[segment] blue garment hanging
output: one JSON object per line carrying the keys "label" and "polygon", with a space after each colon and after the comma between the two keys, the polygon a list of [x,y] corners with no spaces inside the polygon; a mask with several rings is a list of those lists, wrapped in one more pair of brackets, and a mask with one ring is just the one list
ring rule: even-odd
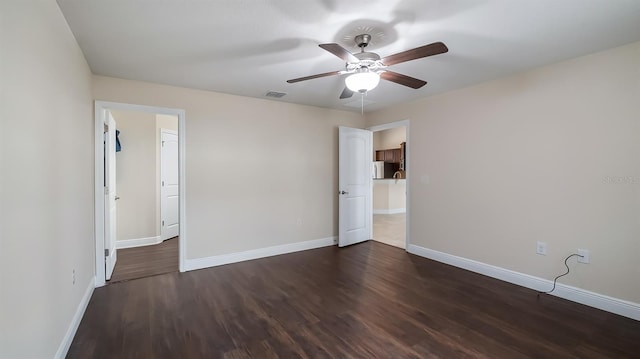
{"label": "blue garment hanging", "polygon": [[119,138],[120,131],[118,130],[116,130],[116,152],[120,152],[121,150],[121,146]]}

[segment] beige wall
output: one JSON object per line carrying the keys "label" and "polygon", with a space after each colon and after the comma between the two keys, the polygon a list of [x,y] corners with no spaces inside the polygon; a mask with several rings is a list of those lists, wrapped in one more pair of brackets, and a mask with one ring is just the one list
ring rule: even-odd
{"label": "beige wall", "polygon": [[374,132],[373,135],[373,147],[374,151],[379,150],[391,149],[400,148],[400,144],[406,141],[406,127],[402,126],[386,130]]}
{"label": "beige wall", "polygon": [[362,128],[365,122],[358,113],[347,112],[161,85],[98,76],[94,76],[93,89],[96,100],[103,100],[182,109],[186,110],[186,192],[187,258],[199,258],[253,249],[330,237],[337,233],[337,126],[342,125]]}
{"label": "beige wall", "polygon": [[[367,115],[367,126],[410,118],[410,237],[413,244],[543,278],[551,279],[564,271],[563,258],[580,247],[591,250],[591,265],[572,265],[572,273],[560,282],[640,304],[640,260],[640,179],[640,42],[630,45],[560,63],[460,90],[393,107]],[[536,240],[548,242],[548,256],[535,255]],[[607,183],[607,177],[627,177],[632,177],[617,184]]]}
{"label": "beige wall", "polygon": [[[156,117],[156,126],[158,130],[161,129],[166,129],[174,131],[178,131],[178,117],[174,115],[157,114]],[[159,138],[158,136],[158,140],[159,142]]]}
{"label": "beige wall", "polygon": [[[0,100],[0,174],[0,358],[53,358],[58,349],[86,290],[93,282],[94,271],[93,192],[94,151],[93,142],[93,113],[90,70],[55,1],[0,1]],[[75,285],[71,274],[75,268]]]}
{"label": "beige wall", "polygon": [[160,231],[156,207],[158,202],[157,189],[158,185],[156,163],[157,165],[157,152],[156,115],[152,113],[129,111],[111,110],[119,131],[122,150],[116,153],[116,186],[117,194],[120,198],[117,202],[117,240],[137,239],[158,236]]}
{"label": "beige wall", "polygon": [[117,190],[119,198],[117,216],[117,240],[139,239],[160,236],[160,133],[160,129],[178,130],[178,120],[177,116],[134,111],[112,110],[118,128],[121,132],[120,137],[124,149],[117,153]]}

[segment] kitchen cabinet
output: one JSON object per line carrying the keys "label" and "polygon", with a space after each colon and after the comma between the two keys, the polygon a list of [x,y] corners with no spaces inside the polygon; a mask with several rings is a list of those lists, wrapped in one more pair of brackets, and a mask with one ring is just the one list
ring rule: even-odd
{"label": "kitchen cabinet", "polygon": [[397,148],[399,149],[392,149],[380,150],[376,151],[376,161],[381,161],[400,164],[402,155],[401,153],[401,149]]}

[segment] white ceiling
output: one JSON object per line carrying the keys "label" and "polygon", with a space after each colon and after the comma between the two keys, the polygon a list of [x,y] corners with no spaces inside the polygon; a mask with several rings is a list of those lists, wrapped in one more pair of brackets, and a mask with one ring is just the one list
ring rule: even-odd
{"label": "white ceiling", "polygon": [[359,94],[348,100],[337,99],[345,85],[343,77],[326,77],[293,84],[286,83],[287,79],[344,69],[344,62],[316,45],[335,41],[353,52],[358,50],[349,38],[363,32],[370,32],[375,42],[366,49],[384,56],[437,41],[443,41],[449,48],[448,53],[391,66],[391,70],[427,81],[427,86],[417,90],[384,81],[366,96],[368,111],[467,86],[531,68],[599,51],[640,40],[640,0],[289,0],[57,0],[94,74],[263,98],[268,90],[288,92],[280,101],[356,111],[361,110]]}

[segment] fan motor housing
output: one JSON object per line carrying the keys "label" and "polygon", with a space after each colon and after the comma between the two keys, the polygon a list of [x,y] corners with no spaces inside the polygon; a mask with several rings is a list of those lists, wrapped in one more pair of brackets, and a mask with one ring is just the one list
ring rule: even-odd
{"label": "fan motor housing", "polygon": [[360,52],[362,53],[352,54],[359,60],[358,62],[348,63],[346,65],[346,71],[351,72],[356,71],[362,68],[366,68],[371,71],[377,72],[384,69],[386,66],[382,63],[379,55],[375,53],[371,52]]}
{"label": "fan motor housing", "polygon": [[375,53],[371,52],[363,52],[354,54],[352,54],[356,57],[361,61],[371,61],[373,62],[378,61],[381,59],[379,55]]}
{"label": "fan motor housing", "polygon": [[361,53],[356,53],[352,54],[359,60],[356,62],[348,62],[346,68],[347,66],[347,71],[354,71],[363,68],[367,68],[372,71],[376,71],[385,68],[384,64],[382,64],[381,59],[379,55],[373,52],[367,52],[363,50],[369,43],[372,37],[368,34],[362,34],[355,37],[354,40],[357,46],[361,49]]}

